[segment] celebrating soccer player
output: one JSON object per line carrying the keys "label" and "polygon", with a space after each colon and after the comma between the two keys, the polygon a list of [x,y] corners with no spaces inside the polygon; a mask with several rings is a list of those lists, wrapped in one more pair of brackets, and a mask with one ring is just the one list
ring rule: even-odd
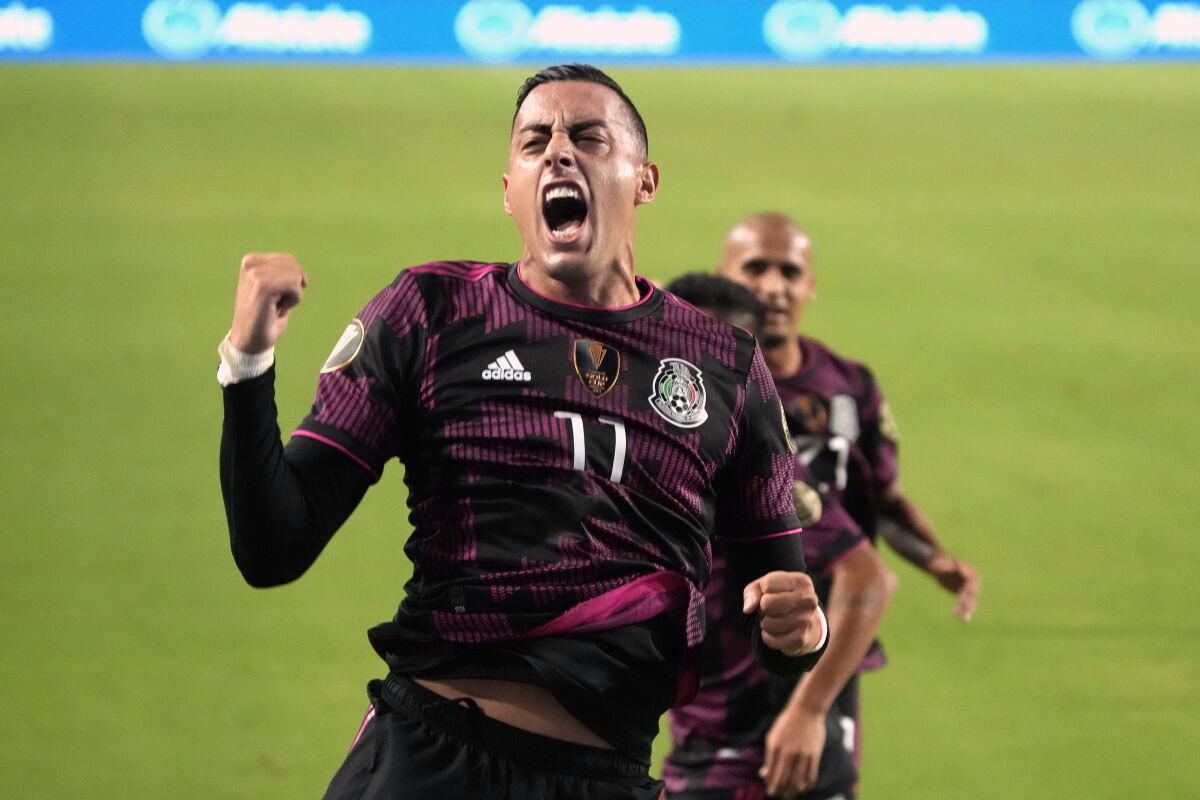
{"label": "celebrating soccer player", "polygon": [[[796,333],[803,310],[816,294],[810,239],[791,219],[779,214],[767,213],[754,216],[735,226],[728,235],[719,273],[749,288],[764,307],[760,337],[764,354],[785,405],[789,426],[796,442],[798,460],[806,470],[827,515],[839,509],[872,541],[878,534],[908,560],[927,572],[943,587],[955,595],[955,615],[968,621],[976,608],[980,585],[978,573],[968,564],[944,551],[926,517],[900,488],[897,466],[897,428],[873,375],[863,364],[844,358],[813,339]],[[857,765],[861,758],[856,679],[851,678],[830,709],[831,723],[835,717],[847,734],[837,737],[827,735],[818,779],[802,797],[823,798],[841,795],[851,799],[856,793]],[[882,650],[874,644],[859,670],[877,669],[884,664]],[[775,707],[738,711],[774,715],[784,711],[789,698],[780,696]],[[853,764],[855,771],[824,766],[828,764]],[[826,781],[830,769],[839,777]],[[778,716],[775,725],[784,724],[784,715]],[[766,776],[775,774],[768,763]]]}
{"label": "celebrating soccer player", "polygon": [[290,254],[253,254],[242,260],[232,329],[220,347],[225,404],[220,470],[234,558],[248,582],[261,587],[283,583],[302,575],[394,456],[405,462],[413,533],[405,546],[415,568],[393,620],[370,630],[370,642],[389,667],[386,679],[370,682],[368,718],[325,795],[331,798],[438,797],[656,798],[663,786],[646,772],[659,715],[693,691],[712,533],[724,537],[730,581],[740,589],[748,646],[771,671],[798,674],[814,666],[829,632],[803,561],[793,503],[791,442],[770,374],[752,335],[710,319],[634,274],[635,210],[654,199],[660,180],[640,114],[615,81],[593,67],[550,67],[527,80],[518,95],[504,185],[504,208],[517,224],[523,250],[517,263],[436,262],[405,270],[352,319],[321,371],[313,408],[285,447],[281,443],[273,399],[273,348],[307,285],[305,272]]}
{"label": "celebrating soccer player", "polygon": [[763,212],[744,221],[729,231],[719,273],[750,288],[765,306],[761,339],[764,355],[785,405],[791,430],[801,448],[801,457],[817,477],[823,492],[848,511],[870,537],[882,536],[899,554],[924,571],[955,596],[954,614],[967,622],[976,608],[981,581],[974,567],[950,555],[941,545],[928,519],[901,488],[897,466],[898,426],[870,370],[863,364],[841,356],[814,339],[797,333],[804,308],[816,296],[810,238],[794,221],[783,215]]}
{"label": "celebrating soccer player", "polygon": [[[852,746],[858,699],[855,674],[871,643],[897,583],[858,526],[838,505],[823,506],[808,466],[796,459],[796,509],[805,528],[803,538],[807,566],[816,579],[818,594],[828,613],[832,632],[829,648],[816,668],[802,677],[769,675],[751,658],[745,638],[739,635],[739,602],[735,586],[726,584],[720,538],[714,544],[712,576],[705,592],[708,621],[702,653],[700,689],[692,702],[671,712],[672,749],[663,766],[670,800],[751,800],[765,796],[827,798],[853,795],[858,774]],[[668,290],[722,320],[759,332],[764,308],[747,288],[715,275],[691,274],[670,282]]]}

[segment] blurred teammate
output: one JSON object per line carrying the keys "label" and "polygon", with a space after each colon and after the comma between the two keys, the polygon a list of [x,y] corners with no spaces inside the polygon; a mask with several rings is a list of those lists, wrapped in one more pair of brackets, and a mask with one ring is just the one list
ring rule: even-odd
{"label": "blurred teammate", "polygon": [[305,273],[289,254],[254,254],[243,259],[231,332],[221,346],[225,409],[220,470],[234,558],[248,582],[261,587],[289,582],[307,570],[393,456],[405,462],[413,533],[405,548],[415,567],[395,617],[368,635],[390,672],[368,686],[372,704],[350,752],[327,791],[327,798],[658,797],[661,785],[646,773],[659,715],[694,688],[694,648],[702,638],[702,588],[708,577],[711,533],[726,532],[730,580],[743,588],[747,642],[770,669],[798,674],[814,666],[828,631],[804,566],[791,492],[791,444],[771,377],[752,336],[707,318],[634,274],[635,208],[654,199],[660,181],[640,115],[618,85],[593,67],[550,67],[527,80],[517,96],[503,201],[522,238],[519,263],[436,262],[405,270],[353,319],[321,370],[312,412],[282,447],[273,399],[273,348],[308,283]]}
{"label": "blurred teammate", "polygon": [[901,488],[897,466],[897,425],[869,368],[836,353],[814,339],[796,333],[806,304],[816,296],[810,238],[787,216],[763,212],[736,225],[728,235],[719,273],[749,288],[765,306],[761,339],[764,355],[779,390],[802,460],[809,465],[820,487],[835,504],[844,507],[870,537],[882,536],[898,553],[933,577],[942,587],[956,596],[954,613],[965,622],[971,618],[977,603],[981,580],[972,566],[950,555],[940,543],[930,522]]}
{"label": "blurred teammate", "polygon": [[[751,289],[764,308],[760,338],[764,354],[778,388],[798,451],[798,456],[826,509],[843,509],[870,539],[881,536],[902,556],[926,572],[955,596],[954,614],[965,621],[975,612],[981,581],[973,567],[945,552],[926,517],[901,489],[897,472],[897,427],[871,372],[862,364],[840,356],[817,341],[796,332],[805,306],[816,294],[809,237],[791,220],[783,215],[767,213],[753,216],[730,230],[718,272]],[[853,751],[855,764],[860,760],[861,725],[848,723],[844,745]],[[859,669],[866,671],[883,666],[883,652],[876,642]],[[852,705],[857,720],[857,692],[852,683],[838,700],[849,716]],[[812,797],[826,797],[819,785]]]}
{"label": "blurred teammate", "polygon": [[[804,790],[806,797],[853,797],[858,777],[854,736],[857,720],[857,669],[870,645],[897,583],[854,521],[837,505],[822,506],[818,493],[803,481],[811,478],[807,466],[796,460],[796,509],[805,528],[803,538],[806,561],[829,619],[831,638],[827,651],[815,669],[801,678],[770,675],[754,662],[739,626],[737,586],[726,584],[720,539],[714,544],[712,578],[705,590],[708,623],[702,652],[700,688],[694,701],[670,713],[673,748],[663,765],[669,796],[673,800],[752,800],[768,796],[791,797]],[[748,289],[718,276],[690,274],[671,282],[666,289],[720,319],[759,332],[763,307]]]}

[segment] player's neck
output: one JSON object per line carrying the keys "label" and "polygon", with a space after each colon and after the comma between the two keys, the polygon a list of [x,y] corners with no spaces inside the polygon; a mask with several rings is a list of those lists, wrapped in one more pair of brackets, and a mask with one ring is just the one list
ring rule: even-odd
{"label": "player's neck", "polygon": [[777,379],[788,378],[799,372],[803,366],[803,351],[797,337],[791,336],[784,339],[781,343],[769,348],[764,348],[763,353],[764,359],[771,374]]}
{"label": "player's neck", "polygon": [[619,308],[637,303],[640,299],[640,292],[634,277],[632,258],[614,260],[606,265],[598,267],[582,264],[550,268],[525,255],[519,266],[519,278],[531,289],[543,296],[559,302],[602,308]]}

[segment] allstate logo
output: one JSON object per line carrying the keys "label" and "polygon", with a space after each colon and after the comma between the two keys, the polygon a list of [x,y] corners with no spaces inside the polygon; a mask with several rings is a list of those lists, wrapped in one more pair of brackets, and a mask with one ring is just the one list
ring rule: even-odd
{"label": "allstate logo", "polygon": [[782,0],[772,5],[763,19],[763,34],[768,45],[783,57],[798,60],[818,60],[825,57],[837,47],[841,19],[837,8],[831,3],[824,0]]}
{"label": "allstate logo", "polygon": [[142,32],[149,46],[164,57],[178,59],[193,59],[204,55],[213,46],[222,17],[221,9],[211,0],[155,0],[147,6],[142,19]]}
{"label": "allstate logo", "polygon": [[474,58],[489,62],[503,62],[517,57],[526,47],[527,34],[533,21],[533,14],[525,4],[516,0],[473,0],[464,5],[457,14],[454,27],[457,40],[464,50]]}
{"label": "allstate logo", "polygon": [[1133,56],[1147,44],[1151,36],[1151,25],[1150,14],[1143,4],[1134,0],[1086,0],[1076,7],[1071,20],[1073,34],[1082,49],[1095,57],[1107,59],[1121,59]]}

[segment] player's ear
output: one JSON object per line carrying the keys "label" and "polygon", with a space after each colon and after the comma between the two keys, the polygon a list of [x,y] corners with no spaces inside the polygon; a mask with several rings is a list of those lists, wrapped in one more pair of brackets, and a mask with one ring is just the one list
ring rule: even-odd
{"label": "player's ear", "polygon": [[635,195],[635,206],[651,202],[657,194],[660,181],[660,175],[658,165],[651,161],[646,161],[639,168],[639,181],[637,191]]}
{"label": "player's ear", "polygon": [[508,194],[509,178],[506,173],[501,175],[503,188],[504,208],[505,212],[510,216],[513,215],[509,201]]}

